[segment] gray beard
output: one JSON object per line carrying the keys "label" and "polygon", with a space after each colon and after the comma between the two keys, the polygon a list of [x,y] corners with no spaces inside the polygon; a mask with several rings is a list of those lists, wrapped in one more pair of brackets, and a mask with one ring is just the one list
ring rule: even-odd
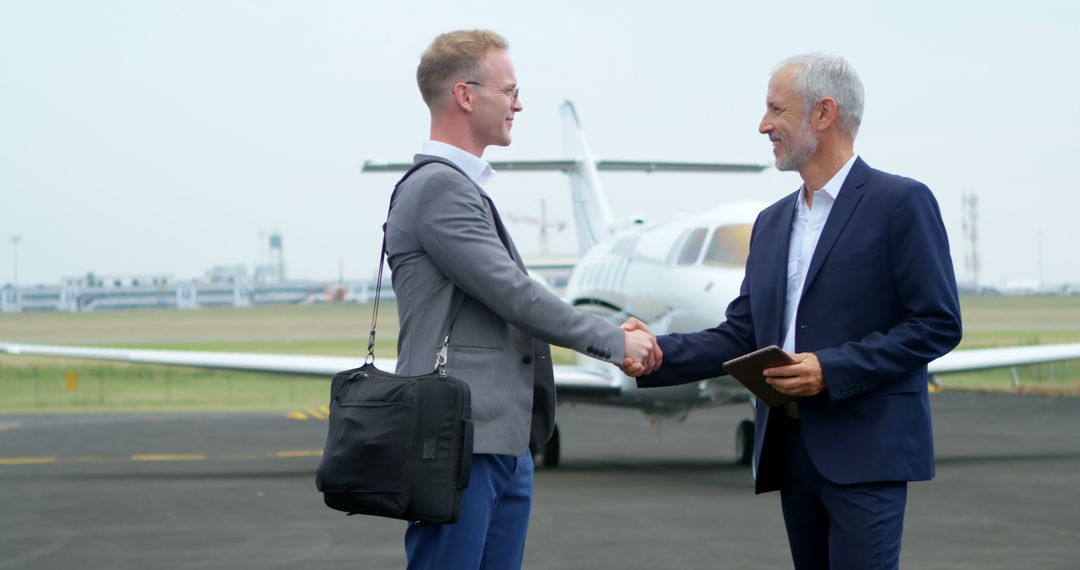
{"label": "gray beard", "polygon": [[798,171],[807,163],[814,154],[818,146],[818,141],[809,130],[808,125],[804,125],[789,138],[787,152],[778,159],[775,165],[778,171]]}

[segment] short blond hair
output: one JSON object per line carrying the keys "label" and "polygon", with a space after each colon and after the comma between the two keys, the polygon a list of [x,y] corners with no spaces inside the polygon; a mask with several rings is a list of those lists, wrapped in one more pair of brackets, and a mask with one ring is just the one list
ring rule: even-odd
{"label": "short blond hair", "polygon": [[430,107],[442,95],[450,92],[452,83],[469,74],[475,75],[481,72],[481,67],[488,51],[492,49],[508,49],[509,45],[506,39],[493,31],[480,29],[454,31],[439,35],[424,52],[417,70],[417,82],[424,101]]}

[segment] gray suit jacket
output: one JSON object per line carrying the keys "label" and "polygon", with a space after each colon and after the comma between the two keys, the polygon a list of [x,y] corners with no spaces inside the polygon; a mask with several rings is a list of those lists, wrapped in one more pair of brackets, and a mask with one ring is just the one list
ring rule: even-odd
{"label": "gray suit jacket", "polygon": [[386,248],[398,305],[399,323],[397,374],[417,375],[431,372],[450,322],[454,297],[464,295],[450,338],[446,373],[469,383],[472,395],[472,412],[475,430],[474,453],[521,455],[527,451],[529,441],[546,442],[554,427],[555,393],[549,342],[614,363],[622,363],[625,335],[618,326],[573,308],[527,276],[521,258],[508,235],[489,196],[460,171],[436,156],[416,155],[415,162],[433,159],[443,161],[423,166],[400,185],[392,201],[386,228]]}

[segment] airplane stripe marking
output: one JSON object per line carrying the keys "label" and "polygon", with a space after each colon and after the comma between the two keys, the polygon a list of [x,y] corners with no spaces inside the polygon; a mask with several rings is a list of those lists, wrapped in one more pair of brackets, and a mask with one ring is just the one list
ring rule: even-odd
{"label": "airplane stripe marking", "polygon": [[46,464],[50,464],[57,463],[58,459],[55,457],[0,457],[0,465],[23,465]]}
{"label": "airplane stripe marking", "polygon": [[205,454],[135,454],[130,456],[131,461],[146,462],[157,462],[180,461],[201,461],[206,459]]}

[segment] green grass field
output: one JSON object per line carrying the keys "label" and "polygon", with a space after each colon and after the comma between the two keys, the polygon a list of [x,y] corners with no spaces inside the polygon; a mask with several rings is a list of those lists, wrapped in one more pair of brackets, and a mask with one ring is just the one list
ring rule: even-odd
{"label": "green grass field", "polygon": [[[365,355],[371,315],[370,304],[297,305],[179,311],[175,310],[116,311],[76,313],[29,313],[0,316],[0,340],[19,342],[179,350],[356,356],[359,365]],[[319,378],[160,366],[136,365],[72,359],[0,355],[0,412],[31,411],[142,409],[290,409],[327,403],[329,383]],[[391,357],[395,354],[397,319],[394,303],[381,304],[377,355]]]}
{"label": "green grass field", "polygon": [[[254,352],[354,356],[359,364],[365,354],[371,305],[334,304],[324,305],[208,309],[188,311],[160,310],[71,313],[32,313],[0,315],[0,341],[210,351]],[[112,363],[81,360],[1,355],[0,360],[0,412],[182,409],[293,409],[326,403],[329,383],[318,378]],[[1080,342],[1080,296],[1064,297],[963,297],[965,336],[960,348]],[[1021,390],[1080,393],[1080,360],[1061,363],[1016,368]],[[939,378],[946,388],[1014,391],[1012,371],[1006,369],[974,374],[947,375]],[[377,356],[394,357],[397,331],[396,306],[387,302],[381,306]],[[556,349],[555,362],[571,362],[574,356],[566,349]]]}
{"label": "green grass field", "polygon": [[[993,296],[963,297],[961,301],[965,337],[958,348],[965,349],[1080,342],[1080,296]],[[1021,391],[1080,394],[1080,360],[1015,368]],[[948,388],[979,389],[1005,391],[1015,391],[1012,370],[1001,369],[977,373],[940,376],[941,385]]]}

